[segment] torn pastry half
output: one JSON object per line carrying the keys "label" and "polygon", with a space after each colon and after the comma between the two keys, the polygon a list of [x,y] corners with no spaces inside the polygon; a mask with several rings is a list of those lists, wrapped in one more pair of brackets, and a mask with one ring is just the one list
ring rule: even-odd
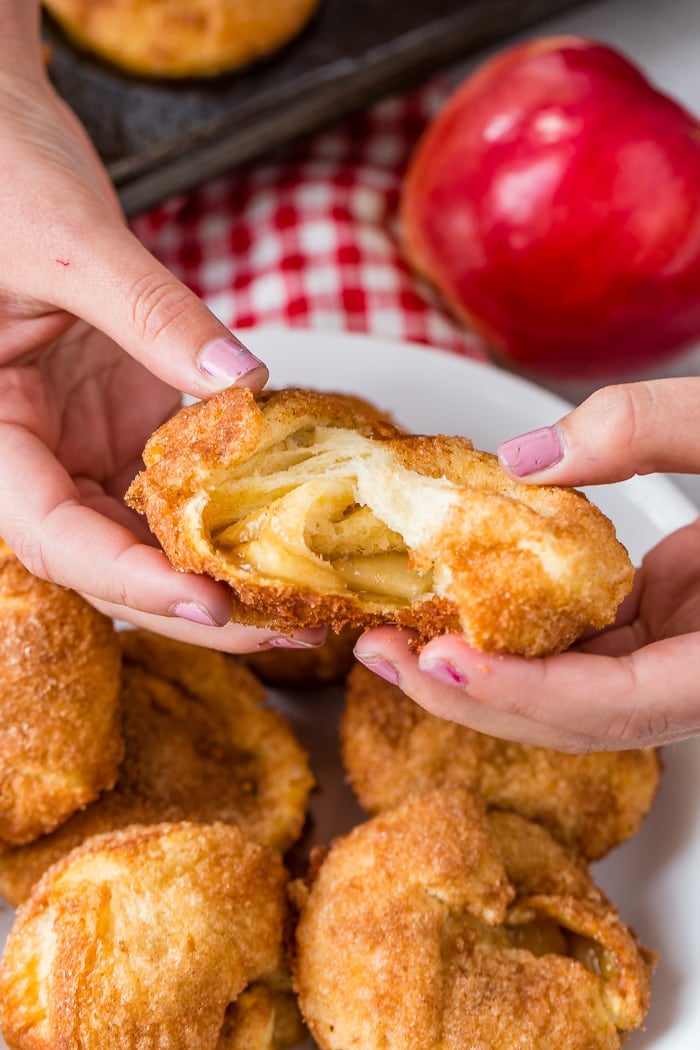
{"label": "torn pastry half", "polygon": [[127,504],[143,513],[174,567],[227,581],[235,594],[234,618],[283,630],[329,625],[339,632],[345,625],[365,628],[389,622],[415,629],[421,641],[448,632],[462,632],[477,649],[536,655],[564,650],[586,629],[607,626],[632,585],[633,568],[610,520],[580,492],[571,489],[526,485],[510,479],[490,453],[478,451],[462,436],[407,434],[372,406],[352,396],[292,388],[255,396],[246,389],[230,388],[209,400],[186,407],[154,433],[144,449],[145,469],[134,480],[126,495]]}

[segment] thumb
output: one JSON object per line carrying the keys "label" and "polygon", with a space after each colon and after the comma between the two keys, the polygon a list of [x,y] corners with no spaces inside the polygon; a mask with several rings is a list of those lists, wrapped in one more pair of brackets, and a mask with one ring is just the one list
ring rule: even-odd
{"label": "thumb", "polygon": [[117,215],[106,209],[98,209],[100,219],[91,225],[91,237],[85,237],[85,223],[62,224],[60,243],[54,242],[44,256],[53,271],[49,278],[55,304],[99,329],[164,382],[195,397],[209,397],[213,392],[236,383],[260,390],[269,376],[266,367],[213,315],[203,302],[148,252]]}
{"label": "thumb", "polygon": [[267,370],[204,305],[202,301],[149,253],[124,223],[113,187],[88,137],[75,116],[42,78],[28,77],[0,93],[0,150],[5,180],[13,191],[1,198],[2,260],[11,278],[11,299],[50,311],[57,307],[99,329],[168,385],[197,397],[206,397],[235,381],[259,390],[267,380]]}
{"label": "thumb", "polygon": [[700,466],[700,377],[653,380],[601,388],[580,405],[553,425],[532,431],[505,442],[498,449],[499,462],[510,475],[520,480],[539,484],[582,485],[621,481],[640,473],[697,471]]}
{"label": "thumb", "polygon": [[[34,244],[30,253],[15,247],[13,261],[17,286],[24,297],[79,317],[105,334],[162,381],[195,397],[207,397],[235,382],[259,390],[268,379],[268,370],[212,313],[198,297],[150,254],[124,223],[121,214],[88,182],[85,186],[61,173],[47,190],[45,173],[35,174],[30,189],[37,189],[33,224]],[[27,234],[20,223],[9,223],[10,246]],[[63,187],[63,207],[57,205],[56,194]]]}

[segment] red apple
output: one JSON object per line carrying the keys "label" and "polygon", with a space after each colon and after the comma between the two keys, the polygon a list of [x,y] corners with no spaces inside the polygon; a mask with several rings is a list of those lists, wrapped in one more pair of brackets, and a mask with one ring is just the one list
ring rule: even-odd
{"label": "red apple", "polygon": [[460,86],[425,133],[410,164],[402,189],[401,226],[405,253],[412,264],[433,282],[450,306],[484,336],[496,356],[522,372],[549,377],[590,378],[637,372],[700,338],[700,123],[677,103],[660,92],[624,57],[606,45],[574,37],[555,37],[517,45],[490,60]]}

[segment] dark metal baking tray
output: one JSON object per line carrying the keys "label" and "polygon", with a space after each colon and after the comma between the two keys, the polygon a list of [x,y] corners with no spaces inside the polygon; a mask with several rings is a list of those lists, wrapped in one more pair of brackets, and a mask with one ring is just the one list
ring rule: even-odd
{"label": "dark metal baking tray", "polygon": [[287,143],[393,91],[406,88],[473,51],[529,27],[544,17],[578,5],[574,0],[321,0],[317,14],[298,38],[271,58],[236,74],[184,82],[151,81],[127,75],[77,50],[46,17],[44,30],[52,51],[50,70],[54,85],[80,116],[108,168],[128,213],[132,214],[211,177]]}

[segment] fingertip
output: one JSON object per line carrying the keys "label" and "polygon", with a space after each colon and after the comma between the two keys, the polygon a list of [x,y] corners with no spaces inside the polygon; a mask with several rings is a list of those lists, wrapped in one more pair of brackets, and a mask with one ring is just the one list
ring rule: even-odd
{"label": "fingertip", "polygon": [[410,648],[411,641],[415,636],[415,632],[388,625],[365,631],[356,642],[353,651],[356,660],[374,674],[393,685],[404,687],[404,673],[409,666],[415,666],[416,657]]}
{"label": "fingertip", "polygon": [[306,628],[286,634],[271,633],[258,645],[258,649],[280,648],[285,649],[316,649],[323,645],[327,637],[327,628]]}
{"label": "fingertip", "polygon": [[471,686],[481,685],[495,674],[497,669],[510,659],[522,659],[499,653],[488,653],[475,649],[460,635],[442,635],[429,642],[418,655],[418,667],[420,671],[443,683],[465,689]]}
{"label": "fingertip", "polygon": [[437,681],[447,685],[465,689],[469,686],[469,678],[464,671],[457,667],[454,662],[443,658],[429,658],[419,662],[419,670]]}
{"label": "fingertip", "polygon": [[378,653],[368,652],[363,652],[360,654],[356,653],[356,658],[365,668],[385,681],[393,685],[401,686],[401,674],[398,665],[385,656]]}
{"label": "fingertip", "polygon": [[229,616],[224,619],[218,618],[202,603],[189,599],[185,599],[174,602],[169,611],[172,616],[194,623],[206,626],[221,627],[225,625],[231,617]]}
{"label": "fingertip", "polygon": [[197,358],[198,367],[209,386],[216,390],[223,389],[233,385],[249,388],[257,392],[263,388],[269,377],[269,373],[265,364],[258,358],[234,335],[215,338],[204,345]]}
{"label": "fingertip", "polygon": [[511,476],[519,480],[526,480],[560,463],[565,453],[565,444],[561,429],[557,424],[533,430],[502,443],[497,450],[499,462],[504,470]]}

